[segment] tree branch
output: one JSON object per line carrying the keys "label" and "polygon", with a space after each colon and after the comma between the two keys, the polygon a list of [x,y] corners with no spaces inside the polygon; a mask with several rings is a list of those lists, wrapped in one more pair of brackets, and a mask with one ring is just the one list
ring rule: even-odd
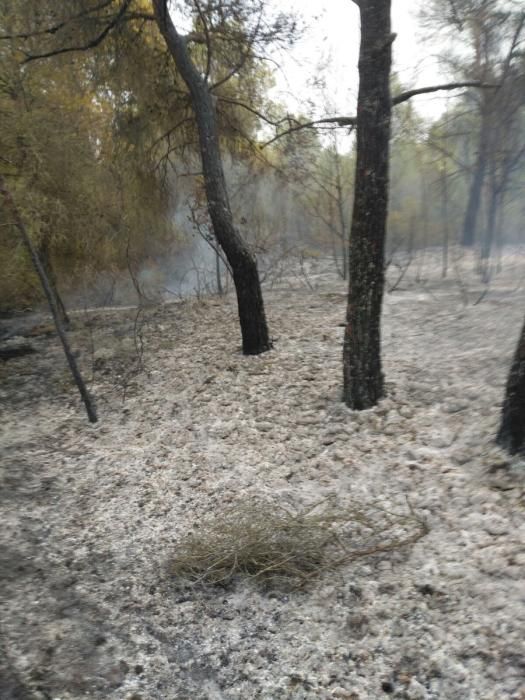
{"label": "tree branch", "polygon": [[204,30],[206,49],[206,62],[205,77],[204,79],[206,83],[209,78],[211,69],[212,61],[212,52],[210,34],[207,20],[205,15],[201,7],[199,0],[194,0],[197,11]]}
{"label": "tree branch", "polygon": [[105,27],[102,32],[85,44],[78,46],[63,47],[39,54],[32,54],[27,56],[23,62],[24,63],[39,59],[47,58],[66,53],[86,51],[96,47],[103,42],[106,37],[122,20],[132,0],[124,0],[118,12],[110,22]]}
{"label": "tree branch", "polygon": [[259,118],[266,123],[277,128],[285,122],[289,122],[290,117],[284,117],[279,120],[273,120],[269,117],[261,112],[250,105],[241,101],[232,98],[228,98],[223,96],[217,96],[216,98],[218,102],[224,102],[231,105],[238,106],[250,112]]}
{"label": "tree branch", "polygon": [[392,98],[392,105],[395,106],[409,100],[413,97],[419,95],[432,93],[440,91],[448,91],[461,88],[467,88],[471,87],[487,89],[488,88],[496,89],[501,86],[494,84],[486,84],[479,81],[467,81],[465,82],[457,82],[419,88],[414,89],[403,92],[397,95]]}
{"label": "tree branch", "polygon": [[251,52],[261,24],[262,14],[262,7],[258,16],[256,25],[247,41],[247,45],[245,49],[241,51],[241,55],[239,61],[220,79],[211,86],[210,91],[214,90],[225,83],[241,70],[249,57]]}
{"label": "tree branch", "polygon": [[[487,84],[477,81],[467,81],[442,84],[409,90],[401,93],[392,98],[392,106],[398,105],[420,94],[427,94],[442,91],[448,91],[460,88],[474,87],[486,89],[488,88],[497,89],[500,85],[491,84]],[[269,141],[264,144],[264,148],[279,139],[289,134],[302,129],[313,128],[324,125],[333,125],[336,127],[354,127],[357,123],[357,117],[353,116],[337,116],[301,123],[297,122],[295,125],[284,131],[279,133]],[[240,106],[246,106],[241,103]]]}
{"label": "tree branch", "polygon": [[279,133],[271,139],[263,144],[263,148],[273,143],[279,139],[285,136],[300,130],[314,128],[321,126],[349,127],[352,129],[357,125],[357,117],[351,117],[341,116],[339,117],[332,117],[315,120],[309,122],[297,123],[286,130]]}
{"label": "tree branch", "polygon": [[76,20],[103,9],[112,4],[113,0],[105,0],[95,7],[85,10],[45,29],[33,32],[20,33],[16,34],[0,35],[0,40],[26,39],[47,34],[54,34]]}

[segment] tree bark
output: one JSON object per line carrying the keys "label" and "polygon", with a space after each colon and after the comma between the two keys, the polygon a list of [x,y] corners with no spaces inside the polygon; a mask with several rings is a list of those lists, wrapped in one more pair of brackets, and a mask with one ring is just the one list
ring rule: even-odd
{"label": "tree bark", "polygon": [[525,454],[525,323],[522,329],[507,382],[500,426],[496,441],[499,445],[512,454]]}
{"label": "tree bark", "polygon": [[349,253],[349,290],[343,356],[344,387],[343,398],[348,407],[359,410],[373,407],[384,394],[384,381],[381,363],[380,319],[384,287],[384,263],[389,181],[388,177],[391,110],[392,105],[389,86],[392,52],[392,43],[395,37],[391,32],[390,16],[391,0],[358,0],[361,18],[361,40],[359,62],[360,78],[357,121],[357,156],[354,200]]}
{"label": "tree bark", "polygon": [[223,168],[214,101],[205,78],[201,75],[192,61],[188,51],[185,37],[178,33],[170,17],[166,0],[153,0],[156,22],[176,66],[190,93],[192,107],[196,118],[208,210],[214,233],[231,267],[237,298],[242,340],[243,353],[247,355],[259,354],[270,349],[271,345],[256,260],[240,236],[234,225]]}

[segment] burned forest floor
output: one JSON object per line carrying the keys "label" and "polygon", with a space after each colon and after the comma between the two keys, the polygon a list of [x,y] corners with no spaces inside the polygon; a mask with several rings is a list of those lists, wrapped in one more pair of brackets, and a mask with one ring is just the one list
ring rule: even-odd
{"label": "burned forest floor", "polygon": [[[505,380],[525,310],[525,264],[506,262],[489,289],[429,272],[426,283],[416,283],[410,273],[384,301],[383,340],[387,396],[372,411],[352,412],[341,403],[341,361],[346,284],[331,274],[313,274],[307,285],[282,281],[264,294],[275,349],[258,357],[242,357],[233,295],[134,309],[93,310],[74,314],[71,340],[97,403],[100,422],[89,426],[70,380],[56,336],[44,316],[22,331],[36,352],[0,364],[1,446],[0,629],[0,698],[36,700],[266,700],[403,698],[409,700],[525,700],[525,467],[494,447]],[[253,496],[298,510],[329,499],[335,504],[372,503],[392,513],[413,512],[426,523],[429,532],[413,545],[345,562],[335,570],[322,570],[303,588],[262,586],[246,577],[224,586],[190,585],[172,574],[168,565],[186,535],[207,515]]]}

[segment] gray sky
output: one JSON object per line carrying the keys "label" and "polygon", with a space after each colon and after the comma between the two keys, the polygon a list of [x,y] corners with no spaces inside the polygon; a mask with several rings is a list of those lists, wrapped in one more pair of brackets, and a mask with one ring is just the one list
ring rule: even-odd
{"label": "gray sky", "polygon": [[[274,0],[279,9],[292,10],[310,26],[304,36],[294,49],[291,56],[285,55],[279,59],[283,69],[276,73],[277,84],[274,96],[290,105],[290,109],[305,108],[305,100],[310,96],[317,105],[315,112],[317,116],[331,112],[330,102],[338,114],[354,114],[358,83],[357,67],[359,46],[359,13],[356,5],[350,0]],[[394,43],[394,68],[403,84],[412,87],[428,85],[443,81],[445,77],[440,73],[437,61],[432,53],[434,49],[424,37],[418,25],[417,14],[421,0],[392,0],[392,25],[397,37]],[[440,95],[420,96],[414,100],[415,107],[424,117],[437,117],[445,110],[447,102],[452,96]],[[326,91],[312,92],[309,82],[319,74],[318,65],[326,61],[330,63],[324,73],[327,83]]]}

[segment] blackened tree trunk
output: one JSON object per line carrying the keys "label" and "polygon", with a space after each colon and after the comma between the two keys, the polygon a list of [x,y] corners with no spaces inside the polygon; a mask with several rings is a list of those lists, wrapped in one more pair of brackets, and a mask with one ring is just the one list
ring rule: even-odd
{"label": "blackened tree trunk", "polygon": [[32,242],[11,195],[0,174],[0,194],[4,200],[25,245],[30,255],[33,264],[38,275],[50,308],[58,335],[60,340],[73,378],[85,407],[88,418],[91,423],[97,422],[97,413],[92,399],[88,391],[75,359],[64,329],[55,296],[43,265],[40,260],[36,249]]}
{"label": "blackened tree trunk", "polygon": [[156,22],[178,70],[189,90],[197,125],[208,210],[214,233],[230,264],[236,291],[244,354],[250,355],[262,353],[270,349],[271,345],[264,309],[263,300],[256,260],[235,228],[228,195],[221,156],[214,99],[206,80],[199,72],[188,53],[186,38],[178,33],[170,17],[166,0],[153,0]]}
{"label": "blackened tree trunk", "polygon": [[489,148],[488,147],[488,131],[486,123],[487,119],[483,114],[479,138],[477,159],[475,164],[473,176],[470,185],[467,206],[463,222],[461,242],[464,247],[471,247],[475,244],[478,220],[481,204],[483,187],[486,173]]}
{"label": "blackened tree trunk", "polygon": [[496,440],[498,444],[512,454],[525,454],[525,323],[522,328],[507,383],[500,427]]}
{"label": "blackened tree trunk", "polygon": [[391,0],[355,0],[361,14],[361,39],[359,63],[360,82],[358,100],[357,127],[357,156],[354,200],[349,253],[349,290],[343,356],[344,384],[343,400],[351,408],[361,410],[373,407],[384,394],[384,381],[381,363],[380,319],[384,286],[384,256],[388,202],[389,143],[391,114],[390,77],[393,36],[391,32],[390,12]]}
{"label": "blackened tree trunk", "polygon": [[46,230],[38,247],[37,254],[44,268],[50,287],[55,299],[60,318],[64,328],[69,329],[70,325],[70,320],[65,306],[58,289],[56,274],[51,260],[50,243],[50,234]]}

